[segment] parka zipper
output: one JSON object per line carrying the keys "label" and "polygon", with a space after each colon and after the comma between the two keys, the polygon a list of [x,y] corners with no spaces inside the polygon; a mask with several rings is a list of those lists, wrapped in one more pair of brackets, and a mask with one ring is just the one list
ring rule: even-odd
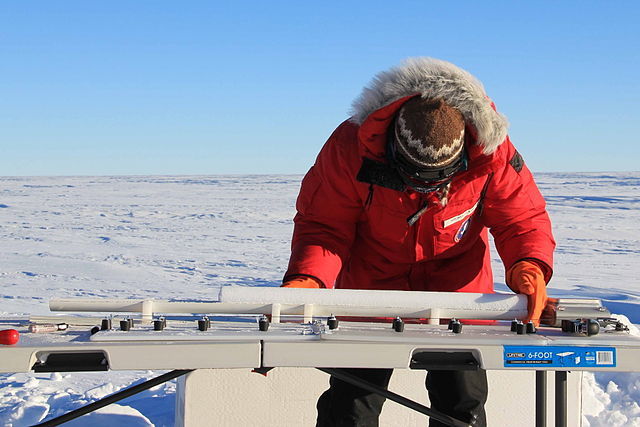
{"label": "parka zipper", "polygon": [[419,210],[418,210],[407,218],[407,222],[409,226],[413,226],[426,211],[428,208],[428,201],[424,200],[426,201],[423,201],[422,205]]}
{"label": "parka zipper", "polygon": [[424,247],[419,243],[422,232],[422,221],[420,221],[421,217],[425,214],[430,206],[430,199],[421,194],[420,199],[420,207],[417,211],[407,218],[407,222],[410,229],[409,231],[412,236],[411,255],[415,262],[424,257]]}

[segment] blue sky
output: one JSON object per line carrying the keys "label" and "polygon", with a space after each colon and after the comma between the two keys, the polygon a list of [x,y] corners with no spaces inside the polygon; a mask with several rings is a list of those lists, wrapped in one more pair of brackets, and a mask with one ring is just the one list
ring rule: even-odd
{"label": "blue sky", "polygon": [[451,61],[477,76],[511,124],[510,136],[533,171],[639,171],[640,152],[637,128],[640,123],[640,3],[629,1],[607,2],[575,1],[506,2],[352,1],[303,2],[299,1],[151,1],[9,1],[0,3],[0,175],[51,175],[304,173],[331,132],[347,116],[352,101],[375,74],[413,56],[428,56]]}

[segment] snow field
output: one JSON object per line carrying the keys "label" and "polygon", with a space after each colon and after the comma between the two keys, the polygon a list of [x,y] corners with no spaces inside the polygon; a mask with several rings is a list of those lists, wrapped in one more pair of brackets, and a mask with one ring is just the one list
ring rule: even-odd
{"label": "snow field", "polygon": [[[214,300],[222,285],[278,286],[287,264],[295,203],[301,176],[266,176],[0,177],[0,317],[48,313],[48,299],[74,297],[148,298],[176,300]],[[549,286],[550,296],[600,297],[611,311],[625,316],[634,323],[640,323],[640,268],[637,261],[640,254],[640,172],[603,174],[587,173],[536,174],[536,179],[547,200],[557,242],[555,273]],[[74,409],[127,386],[162,374],[160,371],[57,374],[0,374],[0,425],[16,427],[30,425]],[[584,426],[640,426],[640,374],[600,373],[584,375]],[[170,382],[78,419],[74,425],[172,426],[176,382]],[[496,289],[506,291],[503,268],[496,254],[493,256]]]}

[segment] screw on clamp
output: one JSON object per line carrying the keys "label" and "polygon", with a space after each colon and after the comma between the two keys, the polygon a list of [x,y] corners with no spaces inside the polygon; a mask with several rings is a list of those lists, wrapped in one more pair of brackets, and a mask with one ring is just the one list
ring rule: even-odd
{"label": "screw on clamp", "polygon": [[601,328],[605,328],[610,325],[614,326],[614,330],[618,332],[627,331],[629,331],[629,327],[617,319],[615,318],[609,317],[607,318],[597,318],[596,320],[599,324]]}
{"label": "screw on clamp", "polygon": [[393,320],[392,327],[396,332],[403,332],[404,330],[404,322],[400,317],[395,317],[397,318]]}
{"label": "screw on clamp", "polygon": [[338,328],[339,323],[337,318],[333,315],[331,315],[327,320],[327,324],[330,330],[333,330]]}
{"label": "screw on clamp", "polygon": [[105,318],[101,320],[101,330],[110,330],[112,327],[112,322],[110,318]]}
{"label": "screw on clamp", "polygon": [[526,324],[525,331],[527,334],[531,334],[536,333],[536,328],[533,322],[531,321],[530,321]]}
{"label": "screw on clamp", "polygon": [[199,331],[203,331],[203,332],[208,330],[210,326],[210,321],[208,317],[207,316],[203,316],[203,318],[198,320],[198,327]]}
{"label": "screw on clamp", "polygon": [[456,320],[452,325],[452,329],[451,329],[453,333],[458,334],[462,332],[462,323],[458,320]]}
{"label": "screw on clamp", "polygon": [[629,331],[629,327],[621,322],[619,321],[618,320],[615,324],[615,330],[618,331]]}
{"label": "screw on clamp", "polygon": [[269,329],[270,324],[269,320],[266,315],[263,314],[260,318],[258,322],[259,330],[265,332]]}

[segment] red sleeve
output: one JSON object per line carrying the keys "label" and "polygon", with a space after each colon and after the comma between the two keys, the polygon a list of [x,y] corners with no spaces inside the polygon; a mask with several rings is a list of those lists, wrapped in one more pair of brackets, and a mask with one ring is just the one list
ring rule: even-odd
{"label": "red sleeve", "polygon": [[483,213],[486,225],[490,228],[498,252],[507,271],[517,262],[524,259],[533,260],[541,264],[547,282],[551,278],[553,265],[553,254],[555,243],[552,233],[551,224],[544,199],[537,186],[530,171],[521,158],[507,137],[501,149],[505,149],[504,163],[493,175],[486,192]]}
{"label": "red sleeve", "polygon": [[362,212],[363,206],[363,187],[366,192],[366,185],[356,182],[355,178],[361,162],[358,154],[357,127],[351,123],[345,122],[335,130],[318,155],[315,163],[303,179],[300,192],[296,203],[297,214],[294,219],[294,229],[292,241],[292,251],[285,279],[297,275],[310,276],[320,280],[325,287],[332,288],[339,272],[347,258],[355,236],[356,224]]}

